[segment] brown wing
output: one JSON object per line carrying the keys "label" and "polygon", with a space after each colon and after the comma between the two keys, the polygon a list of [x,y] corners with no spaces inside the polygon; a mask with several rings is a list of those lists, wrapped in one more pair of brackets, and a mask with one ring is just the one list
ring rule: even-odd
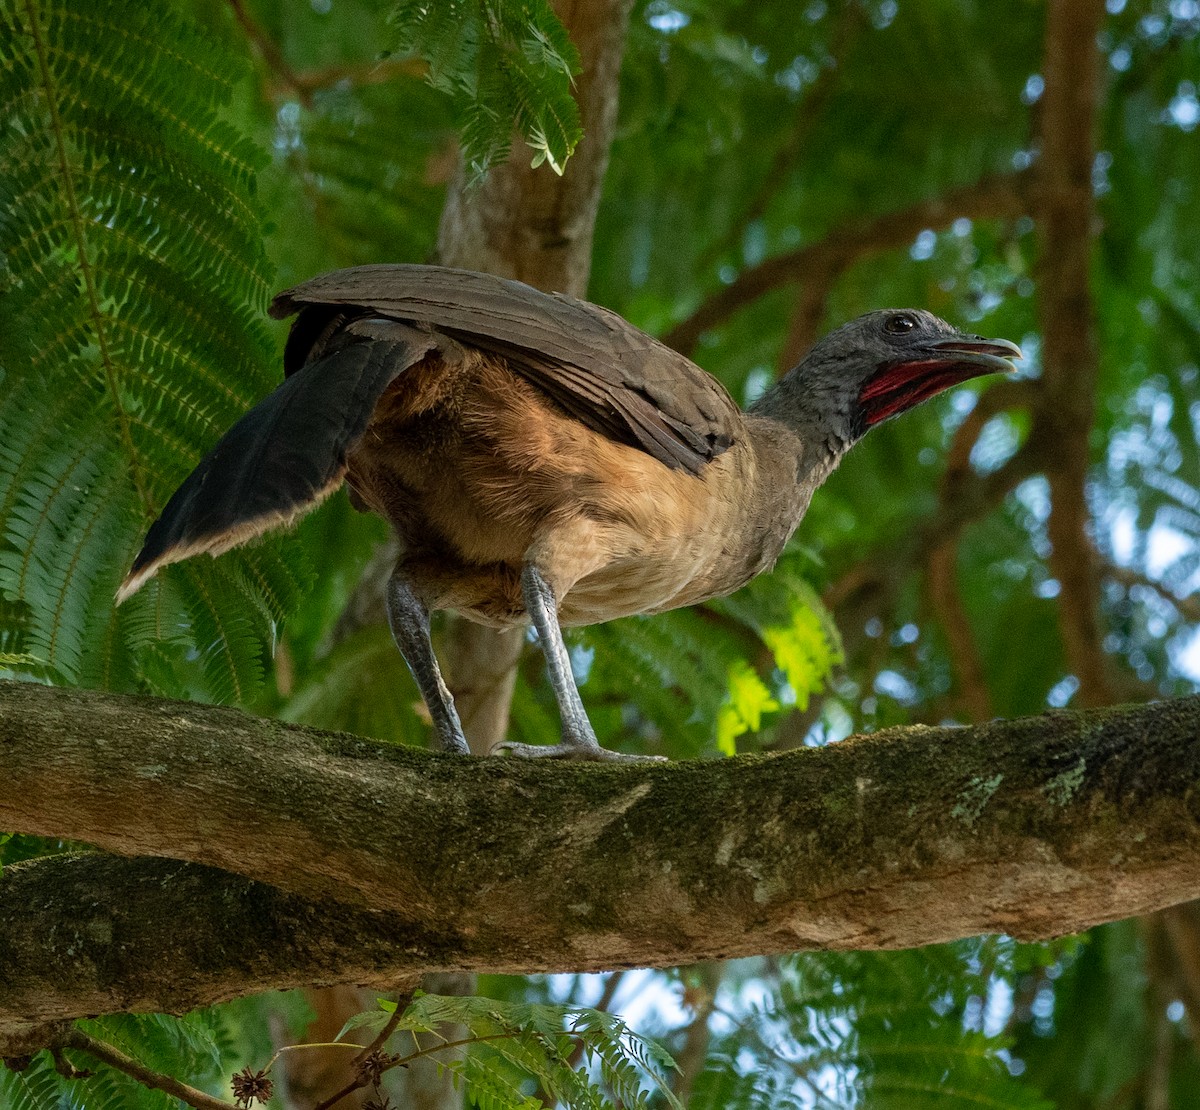
{"label": "brown wing", "polygon": [[[637,446],[669,466],[698,473],[707,462],[724,451],[742,434],[742,414],[728,393],[711,375],[606,309],[559,294],[545,294],[523,283],[464,270],[418,265],[376,265],[344,269],[320,276],[277,295],[270,312],[279,319],[300,311],[284,358],[288,374],[298,369],[323,334],[339,325],[339,305],[432,326],[459,340],[506,357],[513,367],[586,425],[614,439]],[[326,306],[327,312],[302,311],[309,306]]]}

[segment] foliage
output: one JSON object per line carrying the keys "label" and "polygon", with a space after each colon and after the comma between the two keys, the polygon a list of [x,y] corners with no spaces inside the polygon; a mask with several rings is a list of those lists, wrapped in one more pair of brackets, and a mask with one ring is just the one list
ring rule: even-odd
{"label": "foliage", "polygon": [[[820,600],[802,575],[813,567],[811,556],[799,548],[784,556],[772,575],[761,577],[731,597],[698,608],[624,620],[588,629],[583,638],[591,653],[583,689],[589,707],[610,705],[636,691],[636,712],[606,722],[602,710],[596,724],[607,737],[641,733],[650,747],[664,734],[690,755],[710,754],[714,748],[727,755],[736,754],[738,737],[761,741],[761,732],[784,711],[807,708],[809,697],[819,691],[841,657],[838,633]],[[557,727],[548,705],[544,714],[518,714],[516,725],[533,743],[551,740]]]}
{"label": "foliage", "polygon": [[262,683],[264,645],[308,579],[303,553],[292,545],[271,542],[220,564],[180,568],[117,612],[110,601],[142,530],[214,437],[268,387],[270,344],[260,319],[269,284],[254,188],[264,158],[256,145],[219,117],[242,70],[238,57],[161,4],[6,0],[0,11],[0,221],[6,286],[0,318],[0,576],[7,607],[7,666],[64,682],[248,700]]}
{"label": "foliage", "polygon": [[390,18],[400,48],[427,60],[431,85],[454,99],[460,122],[463,162],[477,180],[493,163],[507,159],[514,129],[533,151],[532,167],[546,163],[560,175],[582,134],[577,106],[570,92],[571,81],[580,68],[578,53],[547,0],[523,0],[519,3],[496,0],[453,0],[433,4],[420,0],[398,0]]}
{"label": "foliage", "polygon": [[738,1023],[718,1054],[711,1057],[690,1104],[693,1108],[745,1107],[863,1106],[909,1110],[974,1103],[1013,1110],[1048,1110],[1050,1104],[1025,1082],[1008,1073],[1010,1039],[989,1028],[985,1012],[1003,962],[1011,957],[1011,942],[992,938],[917,952],[880,953],[816,953],[789,959],[778,971],[778,990],[766,999],[741,1004]]}
{"label": "foliage", "polygon": [[[514,131],[560,168],[579,137],[570,81],[580,63],[544,0],[389,4],[382,0],[245,0],[289,68],[277,68],[218,0],[0,0],[0,667],[5,675],[244,703],[289,718],[415,743],[428,731],[382,624],[337,643],[331,631],[382,530],[335,498],[287,538],[172,570],[116,612],[109,602],[149,518],[218,434],[274,383],[280,335],[261,320],[267,291],[336,265],[431,258],[459,126],[469,173],[501,159]],[[1044,8],[1023,3],[642,0],[635,7],[622,75],[620,118],[597,226],[591,296],[659,335],[768,258],[847,238],[848,232],[995,174],[1006,182],[1037,161]],[[613,1008],[680,1058],[706,1036],[711,1052],[692,1092],[692,1106],[1055,1105],[1065,1110],[1197,1104],[1196,1034],[1170,950],[1153,921],[1105,926],[1078,944],[1032,949],[1003,940],[879,956],[817,955],[725,967],[709,1001],[674,1005],[679,975],[644,973]],[[887,724],[966,719],[960,651],[931,595],[925,527],[942,509],[944,459],[984,385],[963,389],[871,434],[820,492],[776,573],[722,603],[583,631],[572,653],[602,743],[682,757],[818,743]],[[1105,656],[1127,697],[1179,693],[1198,682],[1195,593],[1200,581],[1200,221],[1196,75],[1200,70],[1200,21],[1192,5],[1164,0],[1111,0],[1101,39],[1106,75],[1094,185],[1100,212],[1093,275],[1100,364],[1087,493],[1099,568]],[[879,235],[837,269],[773,288],[703,334],[695,355],[745,401],[769,383],[815,289],[820,329],[881,304],[921,304],[972,330],[1020,340],[1029,380],[1042,376],[1036,218],[999,219],[964,208],[914,236]],[[961,534],[955,582],[993,713],[1008,716],[1071,704],[1078,688],[1064,649],[1057,582],[1048,569],[1050,489],[1040,474],[1019,484]],[[595,1001],[596,981],[586,978],[484,984],[495,1000],[420,1001],[413,1014],[523,1033],[461,1060],[463,1081],[515,1106],[550,1069],[582,1101],[618,1060],[594,1062],[589,1091],[561,1071],[565,1021]],[[235,1007],[188,1019],[109,1019],[91,1029],[161,1069],[207,1084],[269,1056],[263,1012]],[[63,1080],[42,1055],[23,1073],[0,1071],[0,1106],[165,1106],[105,1068],[84,1085]],[[550,741],[560,726],[539,657],[528,652],[516,687],[514,739]],[[998,474],[1030,435],[1029,412],[1017,407],[991,418],[969,452],[970,475]],[[28,837],[0,838],[5,863],[66,847]],[[426,81],[397,54],[380,60],[380,43],[424,59]],[[596,1038],[621,1041],[616,1020],[593,1016]]]}
{"label": "foliage", "polygon": [[386,85],[350,90],[336,85],[315,94],[309,109],[293,98],[284,101],[275,116],[273,140],[281,172],[265,176],[263,192],[277,225],[268,242],[279,271],[278,286],[290,285],[330,266],[330,258],[348,265],[378,260],[379,243],[388,243],[398,258],[422,259],[431,257],[443,191],[430,179],[429,163],[440,157],[450,166],[453,157],[448,116],[449,107],[433,89],[410,80],[405,91],[410,110],[396,117],[393,91]]}
{"label": "foliage", "polygon": [[[659,1046],[631,1030],[621,1019],[602,1011],[581,1007],[508,1002],[491,998],[420,994],[396,1021],[395,1004],[381,999],[377,1010],[361,1013],[350,1019],[340,1036],[354,1028],[377,1033],[390,1026],[397,1035],[410,1034],[414,1048],[407,1052],[402,1045],[388,1060],[388,1067],[403,1066],[420,1055],[432,1055],[462,1084],[471,1100],[482,1110],[538,1110],[544,1103],[530,1093],[534,1088],[552,1100],[551,1105],[599,1110],[613,1106],[648,1110],[655,1090],[676,1110],[682,1110],[662,1076],[675,1065]],[[441,1031],[448,1026],[464,1028],[466,1035],[451,1042]],[[415,1034],[432,1034],[432,1044],[420,1047]]]}
{"label": "foliage", "polygon": [[[119,1015],[79,1023],[84,1030],[156,1071],[182,1076],[189,1084],[214,1095],[220,1092],[238,1054],[241,1033],[234,1019],[235,1010],[215,1009],[196,1012],[183,1019],[159,1015]],[[71,1079],[58,1072],[48,1053],[39,1053],[25,1069],[18,1071],[0,1067],[0,1104],[7,1110],[100,1110],[175,1110],[181,1103],[162,1092],[149,1090],[128,1075],[68,1049],[64,1054],[69,1064],[92,1073],[85,1078]]]}

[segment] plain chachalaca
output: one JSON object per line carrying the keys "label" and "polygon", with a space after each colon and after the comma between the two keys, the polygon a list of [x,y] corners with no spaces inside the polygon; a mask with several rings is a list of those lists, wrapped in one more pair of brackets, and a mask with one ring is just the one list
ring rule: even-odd
{"label": "plain chachalaca", "polygon": [[898,310],[871,312],[827,336],[745,413],[713,377],[606,309],[489,275],[429,266],[377,264],[324,274],[276,296],[270,310],[277,319],[297,313],[284,353],[285,382],[234,425],[177,490],[151,528],[117,599],[127,598],[162,566],[202,552],[217,554],[302,515],[345,482],[355,506],[382,514],[400,536],[402,554],[387,587],[391,631],[429,707],[440,748],[467,754],[467,743],[429,641],[429,611],[450,608],[477,622],[502,627],[532,622],[545,652],[563,723],[562,743],[552,746],[501,745],[522,755],[623,758],[599,747],[575,684],[560,628],[685,606],[730,593],[773,565],[822,481],[866,430],[967,379],[1004,369],[1021,353],[1012,343],[965,335],[926,311]]}

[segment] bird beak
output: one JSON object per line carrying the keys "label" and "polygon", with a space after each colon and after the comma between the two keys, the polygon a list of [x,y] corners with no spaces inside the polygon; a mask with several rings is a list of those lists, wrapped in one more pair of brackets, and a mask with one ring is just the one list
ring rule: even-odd
{"label": "bird beak", "polygon": [[940,355],[950,356],[948,360],[980,368],[973,375],[994,372],[1010,372],[1014,369],[1011,360],[1024,358],[1020,348],[1012,342],[1001,339],[986,340],[976,337],[961,337],[930,344],[928,349]]}
{"label": "bird beak", "polygon": [[984,374],[1013,371],[1012,360],[1022,358],[1021,351],[1015,344],[1003,339],[988,340],[971,336],[958,336],[913,348],[912,357],[883,364],[878,371],[862,388],[859,399],[866,425],[870,427],[911,408],[956,385]]}

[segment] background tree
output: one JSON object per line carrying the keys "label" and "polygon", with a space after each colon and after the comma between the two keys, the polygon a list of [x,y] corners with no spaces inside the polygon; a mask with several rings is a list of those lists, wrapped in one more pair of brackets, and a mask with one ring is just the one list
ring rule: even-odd
{"label": "background tree", "polygon": [[[334,265],[441,258],[588,295],[691,354],[748,400],[828,326],[878,305],[921,304],[977,331],[1019,339],[1029,357],[1019,378],[962,391],[871,436],[828,483],[776,574],[725,603],[584,631],[575,658],[601,743],[686,757],[818,745],[891,724],[955,722],[1187,693],[1200,673],[1194,594],[1200,570],[1198,329],[1200,12],[1193,3],[860,3],[560,4],[566,31],[540,3],[383,4],[364,1],[0,2],[0,237],[5,281],[0,323],[0,651],[12,677],[242,705],[281,718],[422,744],[427,728],[374,600],[384,530],[337,497],[289,536],[210,563],[183,564],[118,612],[108,602],[149,519],[206,446],[274,381],[279,335],[262,322],[267,292]],[[576,980],[483,979],[477,989],[499,1000],[599,1004],[663,1038],[681,1062],[675,1090],[696,1106],[965,1104],[1154,1107],[1199,1104],[1200,914],[1187,905],[1047,946],[996,938],[898,954],[823,954]],[[216,1093],[220,1075],[270,1055],[266,1035],[308,1021],[292,998],[243,1002],[184,1020],[108,1018],[87,1033]],[[537,655],[459,624],[445,629],[471,739],[551,740],[558,723]],[[44,1053],[23,1071],[0,1074],[0,1097],[15,1106],[164,1104],[116,1071],[68,1082]],[[5,864],[63,849],[56,842],[15,835],[3,844]],[[477,183],[517,128],[530,144]],[[480,1046],[489,1074],[521,1080]]]}

